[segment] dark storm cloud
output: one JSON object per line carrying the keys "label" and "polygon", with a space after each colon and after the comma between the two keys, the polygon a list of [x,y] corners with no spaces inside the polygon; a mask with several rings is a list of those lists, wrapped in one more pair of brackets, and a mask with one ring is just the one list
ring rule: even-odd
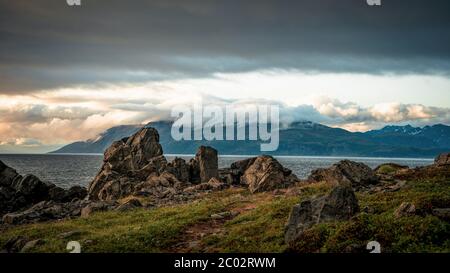
{"label": "dark storm cloud", "polygon": [[151,1],[95,0],[82,0],[82,7],[68,7],[65,0],[43,0],[39,1],[19,0],[0,0],[0,93],[15,93],[80,84],[89,84],[105,82],[133,82],[186,77],[205,77],[217,72],[240,72],[261,69],[295,69],[324,72],[405,73],[442,73],[447,75],[450,70],[450,2],[445,0],[426,1],[422,0],[382,0],[382,7],[369,7],[364,0],[253,1],[231,0],[216,1],[160,0]]}

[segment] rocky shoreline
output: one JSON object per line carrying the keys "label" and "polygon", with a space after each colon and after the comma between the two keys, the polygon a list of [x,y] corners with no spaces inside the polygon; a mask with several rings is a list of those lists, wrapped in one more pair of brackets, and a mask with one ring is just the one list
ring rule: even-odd
{"label": "rocky shoreline", "polygon": [[[306,180],[300,180],[288,169],[284,167],[273,157],[264,155],[235,162],[228,168],[218,169],[218,153],[213,147],[201,146],[195,156],[188,162],[180,158],[176,158],[170,162],[164,157],[158,133],[154,128],[143,128],[132,136],[113,143],[105,152],[103,165],[97,175],[86,189],[78,186],[65,190],[54,185],[43,182],[33,175],[20,175],[13,169],[0,162],[0,212],[2,228],[13,228],[17,225],[82,217],[89,217],[93,212],[114,210],[122,212],[137,208],[152,208],[187,202],[199,199],[212,192],[217,192],[229,188],[246,188],[250,194],[294,190],[306,185],[325,182],[334,188],[328,195],[304,200],[293,207],[285,228],[285,242],[294,252],[296,243],[302,239],[303,232],[316,224],[333,221],[348,220],[367,208],[360,208],[355,192],[369,193],[394,192],[406,187],[405,181],[413,178],[440,175],[450,178],[450,154],[439,155],[433,165],[411,169],[407,167],[394,164],[383,164],[373,170],[364,164],[346,160],[341,161],[328,168],[314,170]],[[395,212],[398,216],[414,214],[432,214],[448,222],[450,211],[449,206],[431,208],[427,211],[417,211],[413,205],[406,202]],[[7,244],[14,245],[14,241]]]}

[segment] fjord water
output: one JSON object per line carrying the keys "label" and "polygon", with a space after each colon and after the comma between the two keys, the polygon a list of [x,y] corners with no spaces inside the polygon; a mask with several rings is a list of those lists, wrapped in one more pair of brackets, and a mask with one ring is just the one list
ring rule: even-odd
{"label": "fjord water", "polygon": [[[98,154],[34,154],[30,155],[20,154],[0,154],[0,160],[9,166],[15,169],[21,174],[33,174],[44,181],[53,183],[61,187],[66,188],[76,185],[87,186],[100,169],[104,155]],[[300,178],[306,178],[313,169],[328,167],[345,158],[341,157],[326,157],[282,156],[277,158],[282,165],[292,170]],[[373,168],[381,164],[390,162],[414,167],[432,164],[432,159],[396,158],[356,158],[346,157],[348,159],[364,163]],[[251,156],[221,156],[219,159],[219,168],[229,167],[232,162],[250,157]],[[177,155],[189,161],[194,155]],[[176,155],[166,155],[168,160],[172,160]]]}

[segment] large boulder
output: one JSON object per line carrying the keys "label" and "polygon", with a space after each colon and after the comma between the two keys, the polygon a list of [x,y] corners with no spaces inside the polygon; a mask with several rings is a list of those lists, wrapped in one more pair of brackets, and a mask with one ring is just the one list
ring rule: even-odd
{"label": "large boulder", "polygon": [[13,182],[15,178],[19,176],[19,174],[13,169],[9,167],[1,161],[0,162],[0,186],[5,186],[10,187]]}
{"label": "large boulder", "polygon": [[256,159],[256,157],[252,157],[252,158],[245,159],[243,160],[237,161],[231,164],[230,168],[219,169],[219,174],[220,180],[221,180],[230,185],[237,185],[241,184],[241,178],[244,174],[248,167],[252,165]]}
{"label": "large boulder", "polygon": [[16,191],[24,196],[29,203],[35,203],[40,201],[49,199],[49,189],[55,185],[46,184],[40,180],[40,179],[33,175],[26,175],[20,179],[16,179],[13,183],[12,186]]}
{"label": "large boulder", "polygon": [[450,166],[450,153],[443,153],[439,155],[435,158],[434,164],[438,166]]}
{"label": "large boulder", "polygon": [[42,201],[68,202],[74,199],[81,199],[85,197],[86,193],[86,189],[78,186],[73,187],[68,190],[62,189],[51,183],[46,183],[42,181],[34,175],[27,175],[23,176],[19,174],[13,169],[7,166],[2,162],[0,160],[0,216],[9,213],[20,211],[30,207]]}
{"label": "large boulder", "polygon": [[251,193],[269,191],[280,188],[286,188],[299,180],[289,169],[283,167],[273,156],[264,155],[244,162],[239,163],[241,167],[248,166],[241,177],[241,183],[247,185]]}
{"label": "large boulder", "polygon": [[358,201],[353,190],[350,186],[340,185],[335,187],[329,195],[316,198],[304,201],[299,204],[294,206],[290,214],[289,219],[285,228],[285,241],[288,245],[293,246],[303,233],[306,230],[316,224],[326,222],[348,220],[360,211]]}
{"label": "large boulder", "polygon": [[113,143],[104,153],[104,162],[99,173],[88,186],[88,199],[93,200],[110,200],[122,197],[132,192],[133,185],[145,180],[150,174],[162,172],[167,162],[163,155],[162,147],[159,142],[159,135],[156,129],[152,128],[143,128],[132,136]]}
{"label": "large boulder", "polygon": [[[206,183],[212,178],[219,178],[218,171],[218,152],[214,148],[207,146],[200,146],[198,150],[194,159],[190,161],[191,167],[191,171],[193,180],[198,177],[200,183]],[[195,182],[197,181],[192,181]]]}
{"label": "large boulder", "polygon": [[308,182],[320,182],[325,181],[331,183],[335,185],[350,184],[355,190],[360,190],[379,183],[379,178],[371,168],[364,164],[348,160],[343,160],[325,169],[319,169],[313,170],[308,178]]}

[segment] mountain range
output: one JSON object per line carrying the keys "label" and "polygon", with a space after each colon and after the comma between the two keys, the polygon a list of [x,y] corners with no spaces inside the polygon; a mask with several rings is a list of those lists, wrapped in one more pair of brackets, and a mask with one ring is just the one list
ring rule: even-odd
{"label": "mountain range", "polygon": [[[424,127],[402,126],[387,126],[381,129],[364,132],[352,132],[339,128],[335,128],[307,121],[294,122],[289,126],[280,130],[280,143],[277,151],[267,153],[274,155],[330,156],[355,156],[378,157],[416,157],[431,158],[442,152],[448,152],[450,148],[450,126],[439,124]],[[146,126],[156,128],[160,135],[160,141],[166,154],[194,154],[200,145],[207,145],[212,146],[218,150],[221,155],[253,155],[260,154],[260,141],[205,141],[175,141],[171,136],[171,130],[172,122],[168,121],[149,122]],[[123,125],[111,128],[100,134],[97,138],[73,143],[61,148],[51,153],[101,153],[115,141],[131,135],[138,131],[143,125]]]}

